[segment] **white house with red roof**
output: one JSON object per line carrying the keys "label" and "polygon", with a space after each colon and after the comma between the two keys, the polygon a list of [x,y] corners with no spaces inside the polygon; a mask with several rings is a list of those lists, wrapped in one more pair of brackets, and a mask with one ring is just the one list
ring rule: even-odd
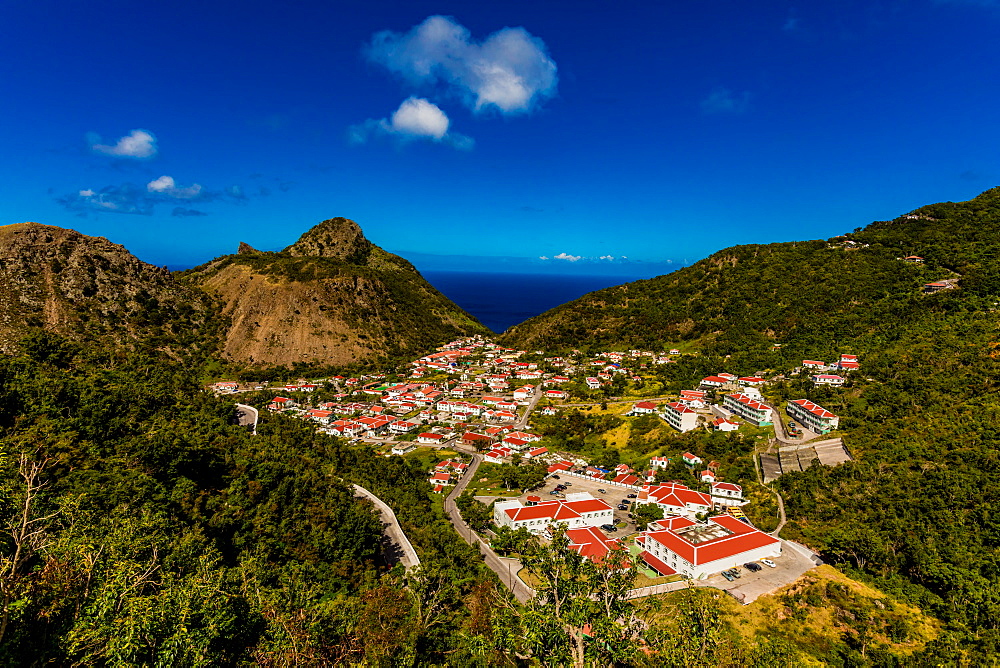
{"label": "white house with red roof", "polygon": [[760,387],[766,383],[766,379],[760,377],[752,376],[746,377],[740,377],[738,380],[739,385],[746,387]]}
{"label": "white house with red roof", "polygon": [[594,377],[588,377],[585,382],[589,389],[599,389],[601,386],[601,382],[598,378]]}
{"label": "white house with red roof", "polygon": [[696,428],[698,424],[698,414],[690,408],[679,402],[670,402],[663,405],[661,415],[666,422],[676,429],[682,432],[690,431]]}
{"label": "white house with red roof", "polygon": [[839,425],[839,417],[817,404],[806,399],[788,401],[786,410],[789,416],[803,424],[808,429],[816,433],[823,434],[836,429]]}
{"label": "white house with red roof", "polygon": [[733,422],[723,418],[718,418],[711,423],[711,425],[713,430],[724,432],[729,432],[739,430],[739,423]]}
{"label": "white house with red roof", "polygon": [[562,524],[569,529],[584,527],[594,527],[613,522],[613,509],[606,501],[592,497],[588,492],[570,494],[564,499],[542,501],[532,506],[525,506],[518,499],[507,501],[497,502],[494,507],[494,521],[499,526],[506,526],[514,530],[523,527],[534,533],[540,533],[551,525]]}
{"label": "white house with red roof", "polygon": [[729,382],[729,379],[719,376],[710,376],[703,378],[700,384],[706,387],[721,387]]}
{"label": "white house with red roof", "polygon": [[441,471],[435,473],[430,477],[429,482],[433,485],[452,485],[452,475],[448,472]]}
{"label": "white house with red roof", "polygon": [[713,502],[716,506],[740,506],[745,504],[742,487],[733,483],[725,482],[714,482],[711,486],[711,495]]}
{"label": "white house with red roof", "polygon": [[657,456],[650,459],[650,467],[654,468],[667,468],[671,465],[671,460],[669,457],[661,456]]}
{"label": "white house with red roof", "polygon": [[843,377],[833,374],[817,374],[810,377],[814,385],[825,385],[838,387],[843,385],[845,381]]}
{"label": "white house with red roof", "polygon": [[524,454],[524,459],[528,460],[536,458],[544,455],[548,453],[548,449],[545,447],[540,447],[530,450]]}
{"label": "white house with red roof", "polygon": [[669,483],[661,485],[644,487],[640,492],[636,501],[637,504],[655,503],[663,509],[665,515],[672,514],[693,518],[699,514],[704,514],[710,512],[713,506],[712,498],[707,494],[698,492],[678,483]]}
{"label": "white house with red roof", "polygon": [[512,453],[511,449],[507,447],[496,447],[484,456],[484,461],[497,464],[503,463],[505,458],[510,457]]}
{"label": "white house with red roof", "polygon": [[822,361],[812,360],[803,360],[801,366],[805,368],[818,368],[816,369],[826,368],[826,364]]}
{"label": "white house with red roof", "polygon": [[638,402],[633,406],[632,413],[635,414],[648,414],[655,413],[657,408],[656,403],[645,401],[643,402]]}
{"label": "white house with red roof", "polygon": [[[645,532],[637,542],[641,542],[643,549],[640,555],[647,564],[659,573],[666,575],[677,573],[688,579],[702,579],[748,562],[766,558],[775,558],[781,555],[781,541],[748,525],[729,515],[720,515],[709,519],[705,524],[681,520],[666,522],[669,527]],[[657,523],[661,528],[665,521]]]}
{"label": "white house with red roof", "polygon": [[842,360],[838,362],[837,368],[840,370],[847,371],[857,370],[860,368],[860,364],[856,361],[850,360]]}
{"label": "white house with red roof", "polygon": [[416,440],[418,443],[431,444],[438,444],[446,438],[445,435],[426,432],[418,435]]}
{"label": "white house with red roof", "polygon": [[681,458],[682,463],[683,463],[690,468],[697,466],[703,463],[703,460],[699,457],[689,452],[684,452]]}

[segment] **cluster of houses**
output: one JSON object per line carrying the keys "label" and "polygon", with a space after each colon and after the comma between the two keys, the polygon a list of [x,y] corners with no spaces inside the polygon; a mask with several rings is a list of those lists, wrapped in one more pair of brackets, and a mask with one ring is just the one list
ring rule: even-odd
{"label": "cluster of houses", "polygon": [[457,459],[451,459],[442,461],[434,467],[430,474],[428,481],[433,487],[433,492],[442,492],[446,486],[457,484],[469,467],[469,464]]}

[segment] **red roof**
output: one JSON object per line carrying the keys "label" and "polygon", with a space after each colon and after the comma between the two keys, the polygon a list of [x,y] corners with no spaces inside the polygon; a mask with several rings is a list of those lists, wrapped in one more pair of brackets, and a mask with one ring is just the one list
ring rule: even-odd
{"label": "red roof", "polygon": [[731,398],[755,410],[769,410],[769,407],[763,403],[755,400],[743,394],[738,393],[729,395]]}
{"label": "red roof", "polygon": [[795,403],[803,408],[807,411],[821,418],[834,418],[837,416],[818,405],[806,399],[801,399],[799,400],[794,400],[790,403]]}
{"label": "red roof", "polygon": [[656,408],[656,404],[649,402],[640,402],[635,404],[635,408],[648,409],[652,410]]}
{"label": "red roof", "polygon": [[717,376],[708,376],[701,381],[704,383],[715,383],[724,384],[728,382],[728,379],[723,377]]}
{"label": "red roof", "polygon": [[718,525],[727,531],[722,536],[710,539],[695,545],[673,530],[656,531],[648,534],[648,538],[655,540],[694,565],[701,565],[722,559],[729,558],[747,551],[768,545],[780,543],[778,539],[757,530],[731,516],[725,515],[710,518],[710,522]]}
{"label": "red roof", "polygon": [[718,482],[713,485],[713,489],[721,489],[731,491],[742,492],[742,487],[733,483],[723,482]]}
{"label": "red roof", "polygon": [[683,404],[676,402],[670,402],[666,404],[666,407],[675,412],[683,414],[686,413],[693,413],[695,412]]}
{"label": "red roof", "polygon": [[676,571],[659,559],[647,551],[642,551],[639,556],[654,570],[664,576],[676,574]]}

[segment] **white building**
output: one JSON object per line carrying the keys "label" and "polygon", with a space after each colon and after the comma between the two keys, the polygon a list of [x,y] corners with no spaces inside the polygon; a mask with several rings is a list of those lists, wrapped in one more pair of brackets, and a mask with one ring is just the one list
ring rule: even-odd
{"label": "white building", "polygon": [[842,386],[846,382],[844,378],[838,375],[830,374],[819,374],[811,376],[811,379],[814,385]]}
{"label": "white building", "polygon": [[723,482],[716,482],[711,485],[711,497],[715,506],[740,506],[746,503],[743,499],[743,492],[742,487],[733,483]]}
{"label": "white building", "polygon": [[798,421],[811,431],[824,434],[835,429],[839,426],[839,417],[815,403],[805,399],[789,401],[786,410],[789,416]]}
{"label": "white building", "polygon": [[771,408],[762,402],[758,401],[743,393],[725,395],[721,406],[758,426],[766,426],[772,424],[771,417]]}
{"label": "white building", "polygon": [[691,489],[679,483],[669,483],[662,485],[645,487],[640,491],[636,500],[637,504],[655,503],[663,509],[665,515],[678,515],[693,518],[699,514],[704,514],[710,512],[713,506],[713,501],[709,495]]}
{"label": "white building", "polygon": [[683,404],[678,402],[670,402],[662,406],[663,411],[661,415],[666,422],[676,429],[682,432],[686,432],[696,428],[698,421],[698,414],[694,411]]}
{"label": "white building", "polygon": [[499,526],[506,526],[514,530],[523,527],[534,533],[540,533],[552,525],[563,524],[569,529],[600,525],[613,522],[613,509],[606,501],[592,497],[588,492],[568,494],[565,499],[542,501],[536,505],[525,506],[517,499],[495,503],[494,509],[494,522]]}
{"label": "white building", "polygon": [[664,575],[677,573],[689,579],[701,579],[750,561],[781,556],[781,541],[750,526],[731,516],[723,515],[710,518],[707,523],[699,523],[683,518],[668,518],[657,523],[658,530],[647,531],[640,538],[643,550],[640,554],[644,561],[654,569]]}

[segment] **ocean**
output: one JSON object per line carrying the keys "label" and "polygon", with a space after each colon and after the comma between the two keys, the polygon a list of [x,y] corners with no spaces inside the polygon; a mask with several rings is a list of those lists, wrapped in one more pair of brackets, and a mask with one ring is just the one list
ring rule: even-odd
{"label": "ocean", "polygon": [[422,275],[443,294],[474,316],[487,327],[498,333],[552,308],[577,298],[589,292],[640,279],[635,277],[556,275],[548,274],[529,274],[422,271]]}

